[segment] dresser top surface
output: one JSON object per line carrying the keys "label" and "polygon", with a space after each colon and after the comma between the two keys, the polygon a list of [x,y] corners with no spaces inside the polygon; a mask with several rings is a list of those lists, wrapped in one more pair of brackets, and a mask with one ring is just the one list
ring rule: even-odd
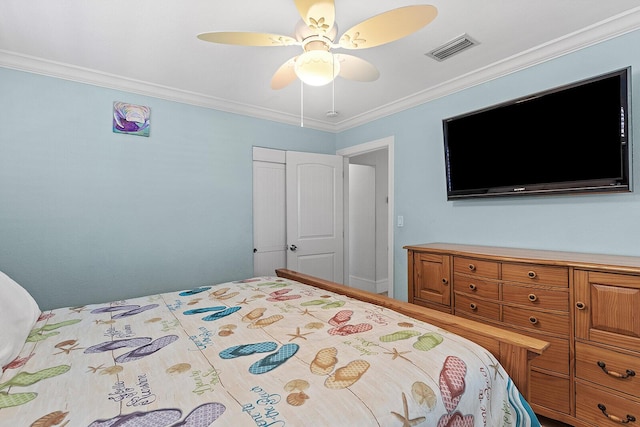
{"label": "dresser top surface", "polygon": [[428,243],[426,244],[410,245],[404,246],[404,249],[420,252],[441,253],[463,256],[474,256],[502,261],[508,261],[530,263],[538,263],[579,268],[594,268],[607,270],[612,269],[619,271],[640,274],[640,257],[616,255],[597,254],[576,252],[501,247],[445,243]]}

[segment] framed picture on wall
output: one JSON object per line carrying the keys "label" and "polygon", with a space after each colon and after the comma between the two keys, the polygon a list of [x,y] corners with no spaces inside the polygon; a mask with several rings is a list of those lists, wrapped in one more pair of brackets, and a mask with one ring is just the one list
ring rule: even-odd
{"label": "framed picture on wall", "polygon": [[150,107],[137,105],[117,101],[113,103],[113,132],[118,133],[142,136],[148,137],[150,132]]}

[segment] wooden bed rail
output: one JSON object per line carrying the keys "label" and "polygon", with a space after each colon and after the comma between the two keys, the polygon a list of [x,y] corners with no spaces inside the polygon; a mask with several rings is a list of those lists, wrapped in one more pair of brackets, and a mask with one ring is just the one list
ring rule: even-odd
{"label": "wooden bed rail", "polygon": [[276,273],[278,277],[290,279],[353,298],[371,303],[399,312],[457,334],[477,343],[489,350],[501,363],[525,398],[529,396],[529,383],[530,363],[533,358],[543,353],[551,343],[523,335],[516,332],[495,327],[452,315],[390,298],[386,296],[353,288],[291,270],[285,269],[277,269]]}

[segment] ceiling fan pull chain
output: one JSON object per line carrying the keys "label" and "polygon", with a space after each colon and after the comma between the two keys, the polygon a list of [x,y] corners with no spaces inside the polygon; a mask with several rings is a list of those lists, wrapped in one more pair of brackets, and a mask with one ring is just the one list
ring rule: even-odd
{"label": "ceiling fan pull chain", "polygon": [[304,96],[304,84],[301,80],[300,82],[301,88],[301,105],[300,109],[301,113],[301,127],[304,127],[304,120],[303,122],[304,112],[303,102]]}
{"label": "ceiling fan pull chain", "polygon": [[336,79],[335,70],[335,54],[332,54],[332,107],[331,114],[335,114],[335,77]]}

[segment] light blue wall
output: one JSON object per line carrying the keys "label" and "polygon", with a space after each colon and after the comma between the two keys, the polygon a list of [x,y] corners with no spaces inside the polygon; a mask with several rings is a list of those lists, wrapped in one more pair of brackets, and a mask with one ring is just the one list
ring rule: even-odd
{"label": "light blue wall", "polygon": [[[316,131],[37,75],[0,68],[0,268],[28,289],[44,309],[113,300],[252,276],[252,145],[292,150],[335,153],[335,134]],[[149,138],[112,133],[111,114],[114,100],[151,106],[151,134]]]}
{"label": "light blue wall", "polygon": [[615,195],[558,196],[489,199],[446,202],[442,123],[444,118],[632,65],[632,137],[635,136],[636,157],[640,156],[640,49],[640,30],[627,35],[448,96],[338,134],[336,148],[340,149],[393,135],[395,140],[395,215],[404,215],[404,228],[395,228],[394,261],[395,298],[407,299],[407,271],[405,245],[432,242],[445,242],[630,255],[640,255],[640,162],[636,161],[633,168],[635,192]]}
{"label": "light blue wall", "polygon": [[[640,165],[633,165],[635,192],[631,194],[511,198],[446,202],[441,119],[623,67],[633,66],[633,82],[640,81],[640,30],[618,38],[335,135],[87,85],[0,68],[0,268],[26,287],[44,308],[111,300],[246,277],[252,275],[251,146],[258,146],[325,153],[393,135],[395,139],[395,214],[404,216],[406,226],[395,229],[394,258],[395,297],[406,300],[407,267],[403,245],[437,241],[616,254],[640,255]],[[152,129],[150,138],[112,134],[110,118],[113,100],[151,106]],[[632,134],[640,141],[640,84],[632,84],[633,108]]]}

